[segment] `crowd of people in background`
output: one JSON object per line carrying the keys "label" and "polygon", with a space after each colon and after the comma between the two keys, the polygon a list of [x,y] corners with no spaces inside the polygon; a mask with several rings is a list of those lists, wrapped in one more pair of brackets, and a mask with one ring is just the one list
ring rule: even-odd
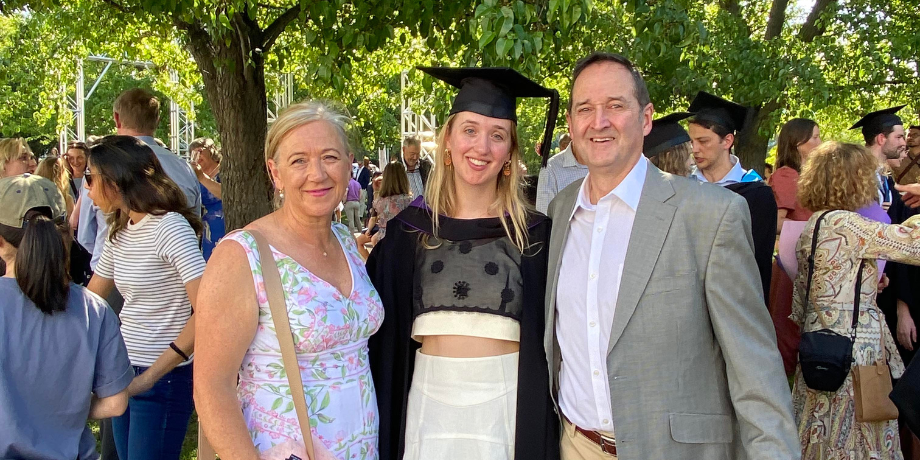
{"label": "crowd of people in background", "polygon": [[[681,111],[656,118],[644,78],[627,58],[597,51],[575,64],[556,155],[548,155],[556,114],[548,114],[546,134],[535,150],[544,158],[535,184],[527,181],[517,123],[517,98],[541,97],[558,104],[559,94],[508,68],[419,68],[458,90],[432,150],[415,137],[404,138],[398,155],[382,162],[356,158],[347,116],[316,100],[290,105],[268,128],[263,158],[274,190],[274,212],[230,232],[225,224],[221,172],[225,159],[218,141],[204,137],[189,143],[187,160],[158,143],[159,100],[146,90],[130,88],[112,103],[116,134],[70,142],[62,153],[38,160],[23,139],[0,139],[0,344],[0,459],[179,459],[193,412],[199,416],[201,454],[212,448],[224,459],[497,459],[629,460],[694,458],[920,460],[920,360],[915,359],[920,315],[920,125],[904,124],[897,107],[872,112],[855,122],[865,145],[823,140],[819,122],[799,117],[782,124],[776,143],[776,161],[760,174],[735,156],[736,137],[744,128],[749,108],[702,91]],[[832,375],[832,352],[846,350],[841,372]],[[887,393],[907,385],[908,403]],[[86,420],[100,420],[97,441]]]}

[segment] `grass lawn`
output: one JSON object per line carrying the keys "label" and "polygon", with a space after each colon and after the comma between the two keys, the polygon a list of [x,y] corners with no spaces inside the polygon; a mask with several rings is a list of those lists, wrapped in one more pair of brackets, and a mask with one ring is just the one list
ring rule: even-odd
{"label": "grass lawn", "polygon": [[[193,412],[190,419],[188,428],[180,457],[180,460],[197,460],[198,427],[197,414]],[[90,421],[89,423],[94,434],[97,440],[97,451],[100,451],[99,430],[99,421]]]}

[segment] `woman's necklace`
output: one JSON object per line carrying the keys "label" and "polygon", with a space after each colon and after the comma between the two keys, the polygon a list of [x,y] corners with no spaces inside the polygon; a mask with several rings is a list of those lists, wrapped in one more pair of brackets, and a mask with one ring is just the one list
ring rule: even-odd
{"label": "woman's necklace", "polygon": [[[328,257],[328,253],[324,246],[328,246],[320,242],[316,244],[305,242],[307,245],[312,246],[322,252],[324,258]],[[274,217],[279,226],[283,228],[285,225],[279,221],[277,217]],[[336,239],[335,235],[331,235],[333,239]]]}

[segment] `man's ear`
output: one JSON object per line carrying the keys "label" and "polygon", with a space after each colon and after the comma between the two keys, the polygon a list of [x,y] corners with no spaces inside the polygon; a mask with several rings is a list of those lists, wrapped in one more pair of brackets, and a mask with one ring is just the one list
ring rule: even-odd
{"label": "man's ear", "polygon": [[122,124],[120,118],[120,116],[118,112],[113,111],[113,117],[115,122],[116,128],[116,129],[120,129],[122,128]]}
{"label": "man's ear", "polygon": [[644,135],[648,135],[651,131],[653,125],[654,107],[652,103],[648,103],[643,109],[642,117],[643,127],[643,131]]}
{"label": "man's ear", "polygon": [[876,135],[875,140],[875,144],[881,147],[883,147],[887,141],[887,137],[884,133],[880,133]]}
{"label": "man's ear", "polygon": [[726,149],[729,149],[734,146],[735,135],[732,133],[728,133],[723,139],[723,141],[727,142]]}

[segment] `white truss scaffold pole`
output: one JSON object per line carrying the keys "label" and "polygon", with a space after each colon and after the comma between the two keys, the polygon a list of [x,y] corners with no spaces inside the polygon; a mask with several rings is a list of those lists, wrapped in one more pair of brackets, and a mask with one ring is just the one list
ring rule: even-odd
{"label": "white truss scaffold pole", "polygon": [[86,136],[85,131],[85,104],[84,69],[82,60],[80,60],[77,65],[78,77],[76,84],[75,102],[76,126],[76,135],[78,140],[84,140]]}
{"label": "white truss scaffold pole", "polygon": [[408,137],[413,136],[418,137],[421,141],[422,145],[421,150],[421,156],[431,158],[435,147],[434,141],[437,130],[437,123],[434,114],[430,113],[426,115],[415,113],[412,108],[412,101],[406,94],[406,90],[410,83],[407,71],[403,71],[400,78],[401,86],[401,100],[400,121],[401,131],[400,142]]}
{"label": "white truss scaffold pole", "polygon": [[76,139],[77,135],[75,130],[76,120],[76,113],[77,109],[75,99],[67,91],[66,84],[61,84],[61,92],[63,98],[58,107],[67,119],[67,121],[59,131],[59,151],[62,154],[66,153],[66,147],[71,139]]}
{"label": "white truss scaffold pole", "polygon": [[[192,103],[188,112],[182,109],[175,100],[170,100],[170,135],[169,140],[170,150],[188,159],[190,155],[188,147],[191,142],[195,139],[195,121],[188,115],[194,113],[194,104]],[[170,81],[177,85],[179,81],[178,71],[170,69]]]}
{"label": "white truss scaffold pole", "polygon": [[[273,123],[276,119],[281,110],[293,103],[294,93],[294,81],[292,73],[282,73],[279,79],[281,86],[281,90],[276,90],[272,99],[267,109],[267,120],[269,124]],[[271,105],[272,102],[274,105],[274,111]]]}

